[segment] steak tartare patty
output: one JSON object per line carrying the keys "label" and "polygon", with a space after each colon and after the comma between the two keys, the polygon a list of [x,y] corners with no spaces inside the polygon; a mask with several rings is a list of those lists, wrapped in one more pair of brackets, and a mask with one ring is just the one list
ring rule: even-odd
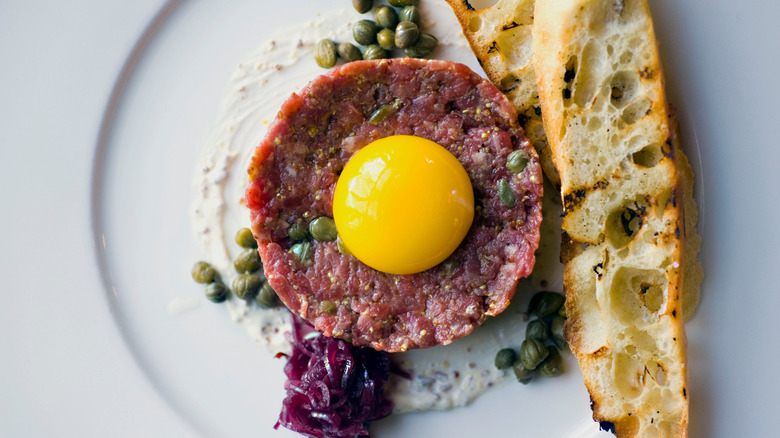
{"label": "steak tartare patty", "polygon": [[[267,279],[287,307],[327,335],[343,338],[355,344],[391,352],[449,343],[470,333],[488,317],[502,313],[514,294],[518,279],[531,273],[538,244],[541,215],[542,175],[536,154],[517,123],[515,110],[499,90],[464,65],[443,61],[405,58],[348,63],[311,81],[301,92],[287,99],[254,155],[249,170],[250,183],[245,196]],[[339,175],[353,153],[377,139],[402,134],[427,138],[448,149],[459,160],[470,177],[474,191],[475,211],[472,226],[459,247],[446,261],[426,271],[409,275],[393,275],[372,269],[353,256],[340,253],[336,242],[311,241],[312,251],[304,261],[289,249],[294,243],[287,234],[292,223],[306,225],[317,216],[333,217],[332,198]],[[508,154],[522,148],[530,159],[521,174],[512,173],[506,166]],[[389,104],[394,109],[380,121],[370,119],[377,109]],[[507,202],[507,182],[517,202]],[[503,186],[503,204],[498,187]]]}

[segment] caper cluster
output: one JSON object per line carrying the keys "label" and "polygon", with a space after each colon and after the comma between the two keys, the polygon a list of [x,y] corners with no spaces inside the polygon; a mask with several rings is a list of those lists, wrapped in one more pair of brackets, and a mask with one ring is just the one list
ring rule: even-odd
{"label": "caper cluster", "polygon": [[344,42],[338,44],[329,39],[320,40],[315,47],[315,60],[320,67],[327,68],[335,66],[339,57],[348,63],[360,59],[382,59],[391,57],[394,48],[402,49],[406,57],[422,58],[431,53],[438,45],[438,41],[432,34],[420,32],[421,19],[419,10],[415,4],[417,0],[388,0],[389,5],[384,5],[374,8],[374,0],[353,0],[353,6],[361,14],[368,13],[373,7],[374,11],[374,20],[366,19],[358,21],[353,28],[353,38],[357,44],[365,47],[362,53],[359,48],[352,44]]}
{"label": "caper cluster", "polygon": [[558,293],[545,291],[536,293],[529,303],[527,314],[537,318],[530,321],[526,328],[526,336],[518,352],[511,348],[502,349],[496,354],[495,365],[498,369],[512,368],[519,382],[526,384],[538,375],[549,377],[557,376],[563,373],[562,359],[559,350],[564,348],[566,343],[563,337],[563,327],[565,320],[564,296]]}
{"label": "caper cluster", "polygon": [[292,243],[290,251],[298,257],[302,262],[306,262],[311,258],[313,250],[312,239],[321,242],[329,242],[336,241],[340,252],[347,255],[351,255],[339,237],[335,223],[332,218],[325,216],[321,216],[314,219],[307,225],[301,222],[296,222],[290,225],[288,229],[288,237]]}
{"label": "caper cluster", "polygon": [[[506,167],[513,173],[519,176],[521,175],[530,160],[530,155],[525,150],[519,149],[510,153],[507,158]],[[511,209],[516,205],[517,201],[516,196],[511,187],[510,183],[505,179],[500,179],[497,184],[497,191],[500,202],[507,208]]]}
{"label": "caper cluster", "polygon": [[[232,291],[239,299],[252,300],[258,305],[264,308],[273,308],[279,303],[277,295],[265,278],[262,267],[262,262],[257,251],[257,244],[249,228],[242,228],[236,233],[235,242],[244,249],[234,261],[234,268],[239,275],[232,281]],[[192,273],[193,278],[196,282],[206,284],[206,297],[211,301],[217,303],[223,302],[230,296],[231,290],[222,281],[215,269],[207,262],[199,261],[193,266]]]}

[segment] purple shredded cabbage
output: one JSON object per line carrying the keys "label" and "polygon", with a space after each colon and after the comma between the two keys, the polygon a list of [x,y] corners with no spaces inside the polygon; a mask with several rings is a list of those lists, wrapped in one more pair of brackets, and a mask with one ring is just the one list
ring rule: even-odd
{"label": "purple shredded cabbage", "polygon": [[368,423],[388,416],[392,409],[392,403],[383,397],[383,389],[389,376],[391,364],[387,353],[364,347],[356,347],[342,340],[324,336],[306,324],[302,319],[294,316],[292,339],[292,353],[284,369],[287,379],[285,386],[287,392],[276,428],[280,425],[306,436],[320,438],[343,437],[369,437]]}

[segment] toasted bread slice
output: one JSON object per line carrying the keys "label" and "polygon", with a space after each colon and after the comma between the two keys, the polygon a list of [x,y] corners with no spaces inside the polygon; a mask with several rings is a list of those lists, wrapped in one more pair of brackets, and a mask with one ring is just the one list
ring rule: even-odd
{"label": "toasted bread slice", "polygon": [[543,127],[534,72],[531,62],[532,54],[532,32],[534,0],[499,0],[495,5],[476,11],[467,0],[446,0],[454,12],[473,51],[490,81],[505,93],[517,110],[520,123],[529,139],[538,153],[545,176],[558,188],[559,182],[557,172],[552,163],[552,158]]}
{"label": "toasted bread slice", "polygon": [[564,206],[562,255],[567,316],[565,335],[581,366],[592,401],[594,419],[620,437],[687,437],[688,399],[685,338],[682,303],[684,216],[683,186],[680,181],[677,145],[670,126],[661,67],[647,0],[548,0],[536,3],[533,30],[534,49],[533,60],[547,135],[554,163],[560,175]]}

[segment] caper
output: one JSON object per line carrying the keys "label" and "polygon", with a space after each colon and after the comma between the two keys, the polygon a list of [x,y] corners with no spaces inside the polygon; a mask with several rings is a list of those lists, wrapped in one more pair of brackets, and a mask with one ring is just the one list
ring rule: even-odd
{"label": "caper", "polygon": [[449,276],[453,275],[458,266],[458,261],[454,256],[450,256],[442,262],[442,272],[445,277],[449,277]]}
{"label": "caper", "polygon": [[402,21],[397,26],[395,32],[395,45],[398,47],[403,49],[411,47],[417,42],[419,35],[419,28],[415,23],[408,21]]}
{"label": "caper", "polygon": [[523,365],[521,361],[517,361],[513,366],[513,370],[516,377],[519,382],[526,384],[530,382],[533,378],[535,374],[533,370],[529,370]]}
{"label": "caper", "polygon": [[394,47],[395,35],[394,31],[387,29],[382,29],[377,36],[377,41],[379,46],[386,50],[390,50]]}
{"label": "caper", "polygon": [[351,62],[356,61],[362,59],[362,54],[358,48],[352,44],[347,42],[338,44],[337,49],[338,55],[346,61],[344,62]]}
{"label": "caper", "polygon": [[370,20],[361,20],[356,23],[353,29],[353,37],[358,44],[365,45],[369,45],[374,43],[379,29],[375,22]]}
{"label": "caper", "polygon": [[235,294],[238,298],[245,299],[250,299],[254,297],[262,286],[262,280],[259,276],[252,274],[240,274],[233,280],[232,287]]}
{"label": "caper", "polygon": [[304,242],[296,243],[290,249],[301,261],[305,261],[310,257],[312,249],[311,243],[307,241]]}
{"label": "caper", "polygon": [[378,59],[385,59],[389,56],[388,52],[383,49],[378,45],[374,44],[367,46],[363,54],[363,59],[367,60]]}
{"label": "caper", "polygon": [[520,353],[520,360],[525,368],[529,370],[533,370],[548,356],[549,352],[546,346],[542,343],[533,339],[527,339],[521,344]]}
{"label": "caper", "polygon": [[352,255],[351,251],[347,248],[345,244],[339,236],[337,239],[337,246],[340,253],[346,255]]}
{"label": "caper", "polygon": [[377,25],[383,28],[388,29],[392,29],[396,26],[398,22],[398,18],[396,12],[392,7],[386,6],[381,6],[375,10],[374,15],[375,21]]}
{"label": "caper", "polygon": [[195,263],[192,269],[191,273],[194,280],[199,283],[206,284],[211,283],[215,278],[217,274],[215,269],[207,262],[200,261]]}
{"label": "caper", "polygon": [[567,306],[563,305],[558,309],[558,315],[565,319],[567,316],[566,311],[566,307]]}
{"label": "caper", "polygon": [[547,346],[548,354],[545,360],[537,366],[536,370],[543,375],[549,377],[554,377],[563,373],[563,367],[561,355],[557,349],[553,346]]}
{"label": "caper", "polygon": [[564,336],[564,325],[565,319],[559,315],[555,315],[552,320],[550,326],[551,336],[554,342],[559,349],[563,349],[565,347],[566,343]]}
{"label": "caper", "polygon": [[541,320],[532,320],[527,326],[526,329],[526,339],[533,339],[538,341],[543,342],[548,339],[550,335],[550,331],[546,324]]}
{"label": "caper", "polygon": [[255,301],[260,307],[265,308],[271,308],[275,307],[278,301],[278,298],[276,293],[267,281],[264,281],[260,289],[255,297]]}
{"label": "caper", "polygon": [[320,311],[327,314],[334,315],[336,314],[338,309],[336,305],[333,301],[325,300],[320,303]]}
{"label": "caper", "polygon": [[251,273],[257,271],[262,266],[260,257],[256,249],[247,249],[240,254],[234,261],[234,266],[235,270],[239,273]]}
{"label": "caper", "polygon": [[244,248],[257,248],[257,243],[253,236],[252,231],[248,228],[240,228],[236,234],[235,239],[236,243],[240,246]]}
{"label": "caper", "polygon": [[498,195],[500,202],[507,208],[513,208],[516,203],[516,197],[509,183],[505,179],[501,179],[498,183],[497,187]]}
{"label": "caper", "polygon": [[402,7],[415,4],[417,0],[388,0],[389,4],[395,7]]}
{"label": "caper", "polygon": [[426,56],[432,52],[438,45],[438,40],[432,35],[428,33],[421,33],[418,38],[417,42],[411,47],[404,49],[404,52],[406,56],[414,58],[421,58]]}
{"label": "caper", "polygon": [[420,15],[419,11],[417,7],[413,5],[410,5],[403,8],[398,15],[398,21],[407,21],[415,23],[419,27],[421,23],[420,19]]}
{"label": "caper", "polygon": [[383,105],[373,112],[369,118],[369,124],[377,125],[385,120],[389,116],[398,110],[401,101],[397,100],[392,103]]}
{"label": "caper", "polygon": [[373,0],[352,0],[353,6],[357,11],[358,12],[362,14],[368,12],[373,6]]}
{"label": "caper", "polygon": [[315,45],[314,52],[314,57],[317,64],[323,68],[330,68],[336,65],[338,53],[337,55],[335,44],[331,39],[322,39]]}
{"label": "caper", "polygon": [[308,237],[308,227],[300,223],[296,223],[292,224],[288,229],[288,236],[292,241],[296,242],[306,240]]}
{"label": "caper", "polygon": [[206,298],[215,303],[220,303],[225,301],[230,294],[229,288],[220,281],[216,281],[211,283],[206,286]]}
{"label": "caper", "polygon": [[322,216],[313,220],[309,225],[309,232],[313,238],[319,241],[325,241],[327,242],[336,240],[338,235],[335,223],[330,217]]}
{"label": "caper", "polygon": [[530,155],[525,150],[516,150],[510,153],[507,158],[506,167],[512,172],[516,174],[520,173],[524,170],[528,163],[530,159]]}
{"label": "caper", "polygon": [[501,369],[505,369],[511,367],[517,360],[517,355],[514,349],[509,348],[505,348],[498,351],[494,361],[496,368]]}
{"label": "caper", "polygon": [[541,318],[551,315],[557,312],[560,307],[564,304],[565,299],[563,295],[555,292],[537,292],[532,298],[529,303],[527,313],[535,315]]}

